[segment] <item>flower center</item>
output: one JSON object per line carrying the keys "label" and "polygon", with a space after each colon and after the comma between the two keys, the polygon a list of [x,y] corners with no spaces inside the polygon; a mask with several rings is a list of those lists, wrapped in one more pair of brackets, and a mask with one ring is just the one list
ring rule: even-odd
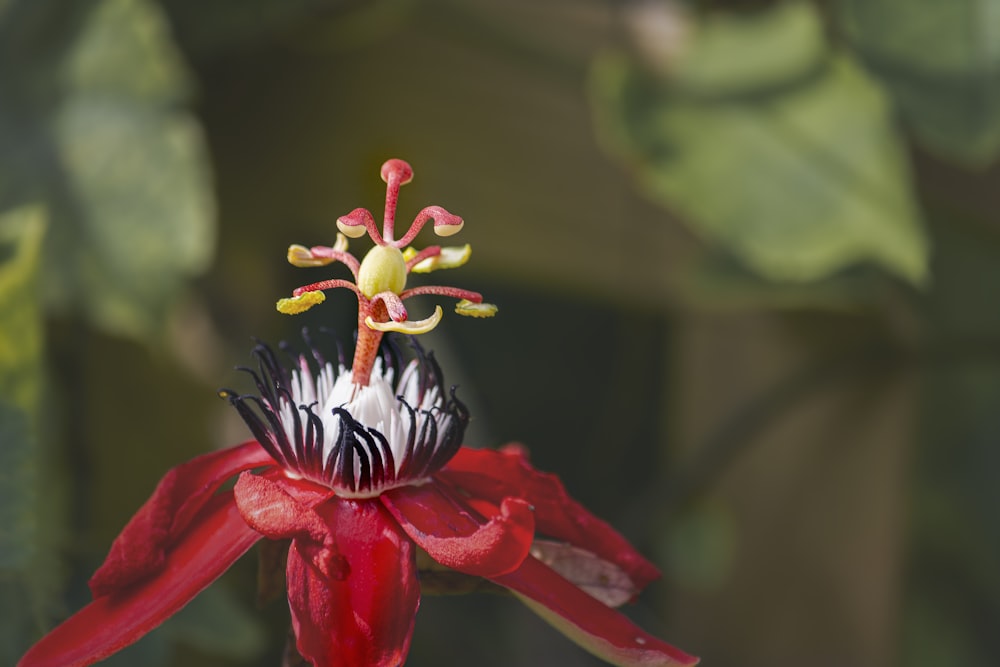
{"label": "flower center", "polygon": [[[338,236],[334,247],[314,246],[309,248],[296,244],[289,247],[287,257],[289,262],[298,267],[317,267],[339,262],[347,267],[355,280],[329,279],[296,288],[290,298],[281,298],[276,305],[278,311],[287,314],[298,314],[326,300],[322,290],[344,288],[354,291],[358,300],[358,343],[352,368],[354,382],[362,387],[369,383],[377,350],[383,333],[390,331],[411,334],[424,333],[436,327],[443,314],[438,306],[431,316],[412,321],[403,302],[410,297],[420,295],[437,295],[458,299],[455,311],[459,315],[475,317],[491,317],[498,311],[495,305],[484,303],[481,293],[454,287],[431,284],[404,290],[409,272],[422,273],[461,266],[469,259],[470,247],[443,247],[434,245],[418,250],[409,246],[427,223],[433,222],[433,231],[437,236],[447,237],[458,233],[464,226],[463,219],[439,206],[427,206],[419,212],[406,232],[397,240],[395,232],[395,216],[400,186],[412,181],[413,171],[408,163],[393,158],[382,165],[381,175],[387,186],[383,225],[381,233],[370,210],[358,208],[337,219]],[[375,245],[360,262],[348,251],[348,238],[359,238],[367,234]]]}
{"label": "flower center", "polygon": [[399,373],[397,357],[390,352],[377,358],[369,382],[365,387],[354,382],[352,370],[324,361],[314,349],[312,365],[305,355],[298,356],[294,367],[286,370],[270,347],[260,344],[254,350],[259,370],[244,369],[252,375],[261,395],[240,395],[228,390],[221,392],[237,409],[259,442],[291,477],[308,479],[332,488],[341,497],[374,497],[390,488],[423,483],[459,450],[469,416],[463,404],[455,397],[453,388],[446,398],[440,371],[433,357],[414,345],[418,356]]}
{"label": "flower center", "polygon": [[405,288],[407,271],[406,262],[401,251],[397,247],[376,245],[371,248],[362,261],[358,272],[357,285],[362,294],[369,299],[382,292],[391,292],[398,295]]}

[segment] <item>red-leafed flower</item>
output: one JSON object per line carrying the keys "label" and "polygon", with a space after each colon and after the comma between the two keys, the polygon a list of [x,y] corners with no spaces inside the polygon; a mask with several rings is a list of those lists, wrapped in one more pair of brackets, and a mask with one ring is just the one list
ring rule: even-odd
{"label": "red-leafed flower", "polygon": [[[447,390],[433,356],[417,348],[417,358],[404,366],[391,345],[363,346],[360,333],[353,368],[325,360],[317,351],[293,357],[289,368],[265,345],[256,346],[257,370],[251,370],[259,395],[224,393],[248,424],[256,440],[197,458],[170,471],[115,541],[106,560],[90,580],[94,600],[39,641],[21,660],[21,667],[89,665],[131,644],[185,605],[260,539],[290,540],[286,574],[288,600],[299,653],[316,666],[391,667],[405,662],[420,596],[418,553],[453,571],[489,580],[507,589],[581,646],[615,665],[694,665],[698,660],[642,631],[613,607],[629,600],[659,573],[615,531],[568,496],[557,477],[533,469],[519,446],[483,451],[460,446],[468,415],[453,389]],[[362,331],[378,331],[380,323],[406,321],[372,304],[391,304],[393,298],[362,289],[358,294]],[[406,163],[391,160],[385,168],[394,210],[393,171]],[[407,296],[398,280],[387,289],[401,299]],[[460,298],[479,304],[479,295],[463,292]],[[456,295],[454,288],[431,288],[437,294]],[[441,254],[423,253],[418,263]],[[237,476],[233,489],[224,484]]]}

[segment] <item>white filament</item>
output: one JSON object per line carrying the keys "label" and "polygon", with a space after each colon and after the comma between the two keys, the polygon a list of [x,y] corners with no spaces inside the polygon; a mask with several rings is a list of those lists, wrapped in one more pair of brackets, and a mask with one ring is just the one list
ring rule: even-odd
{"label": "white filament", "polygon": [[[293,370],[289,389],[292,397],[292,403],[282,396],[277,412],[286,434],[291,442],[300,442],[304,437],[308,418],[299,406],[309,406],[323,423],[322,459],[324,467],[340,433],[341,419],[332,412],[334,408],[343,407],[358,423],[375,429],[385,437],[393,456],[397,475],[403,463],[411,421],[410,411],[396,397],[401,396],[416,413],[416,434],[418,438],[427,419],[435,419],[437,428],[437,441],[431,444],[435,450],[439,447],[452,418],[442,409],[445,402],[439,386],[428,387],[421,402],[419,398],[420,374],[416,359],[410,362],[402,372],[398,383],[394,383],[394,371],[390,368],[385,370],[381,358],[375,361],[368,386],[354,385],[352,371],[340,365],[336,368],[330,363],[324,364],[315,377],[304,358],[299,369]],[[355,456],[355,479],[359,479],[362,462]],[[295,411],[299,411],[300,434],[295,432]],[[392,486],[413,482],[415,480],[398,480]],[[371,489],[375,494],[387,487]]]}

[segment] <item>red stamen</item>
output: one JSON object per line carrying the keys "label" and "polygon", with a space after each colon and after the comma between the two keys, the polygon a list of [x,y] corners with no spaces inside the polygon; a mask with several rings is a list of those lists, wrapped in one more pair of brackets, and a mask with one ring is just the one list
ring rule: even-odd
{"label": "red stamen", "polygon": [[481,293],[448,286],[421,286],[405,290],[399,295],[400,299],[404,300],[413,296],[426,295],[437,295],[451,297],[458,299],[465,299],[474,303],[482,303],[483,299]]}
{"label": "red stamen", "polygon": [[315,246],[309,249],[311,254],[316,257],[329,258],[342,263],[347,266],[356,280],[358,272],[360,268],[360,264],[356,258],[348,252],[337,250],[335,248],[324,246]]}
{"label": "red stamen", "polygon": [[297,297],[306,292],[315,291],[319,291],[336,288],[347,288],[354,292],[359,297],[359,301],[363,299],[367,301],[355,284],[343,279],[331,279],[296,288],[293,292],[293,296]]}
{"label": "red stamen", "polygon": [[[411,243],[429,220],[434,220],[435,227],[449,228],[460,227],[463,223],[463,219],[459,216],[452,214],[445,209],[439,206],[428,206],[421,210],[417,215],[404,237],[394,244],[397,247],[401,248]],[[438,234],[440,236],[449,234]]]}
{"label": "red stamen", "polygon": [[343,233],[353,238],[357,238],[364,234],[353,234],[348,231],[351,228],[362,226],[366,229],[369,235],[376,244],[381,246],[386,245],[385,241],[379,233],[372,215],[367,209],[361,208],[357,208],[349,213],[338,218],[337,223]]}
{"label": "red stamen", "polygon": [[393,243],[394,219],[398,200],[399,188],[412,180],[413,172],[409,164],[403,160],[395,159],[390,159],[383,164],[381,170],[381,177],[387,185],[383,230],[383,237],[387,243]]}

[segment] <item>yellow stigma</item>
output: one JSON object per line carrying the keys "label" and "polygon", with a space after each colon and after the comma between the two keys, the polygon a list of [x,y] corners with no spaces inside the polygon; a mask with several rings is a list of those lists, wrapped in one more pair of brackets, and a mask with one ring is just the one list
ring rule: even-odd
{"label": "yellow stigma", "polygon": [[280,299],[276,305],[276,309],[283,314],[298,314],[304,312],[313,306],[326,300],[325,294],[321,291],[308,291],[294,297]]}
{"label": "yellow stigma", "polygon": [[[288,247],[287,258],[289,263],[297,267],[315,267],[327,265],[337,260],[331,257],[318,257],[314,255],[310,249],[298,244],[294,244]],[[347,237],[338,232],[333,250],[340,252],[346,252],[348,248],[348,244]]]}
{"label": "yellow stigma", "polygon": [[442,318],[443,312],[441,306],[436,306],[433,314],[429,317],[418,321],[390,322],[377,322],[370,316],[366,318],[365,323],[370,329],[385,332],[397,332],[407,334],[423,334],[435,328]]}
{"label": "yellow stigma", "polygon": [[496,313],[498,309],[496,305],[488,303],[476,303],[463,299],[456,304],[455,311],[457,314],[476,318],[484,318],[493,317]]}
{"label": "yellow stigma", "polygon": [[[466,263],[471,255],[471,246],[467,244],[460,247],[443,247],[438,255],[427,258],[413,266],[411,270],[414,273],[428,273],[438,269],[447,269],[460,267]],[[408,262],[419,253],[412,247],[407,247],[403,252],[404,259]]]}
{"label": "yellow stigma", "polygon": [[406,263],[402,253],[399,249],[392,246],[375,246],[367,254],[361,263],[357,279],[357,285],[360,291],[369,299],[382,292],[389,291],[398,294],[404,289],[406,282]]}

